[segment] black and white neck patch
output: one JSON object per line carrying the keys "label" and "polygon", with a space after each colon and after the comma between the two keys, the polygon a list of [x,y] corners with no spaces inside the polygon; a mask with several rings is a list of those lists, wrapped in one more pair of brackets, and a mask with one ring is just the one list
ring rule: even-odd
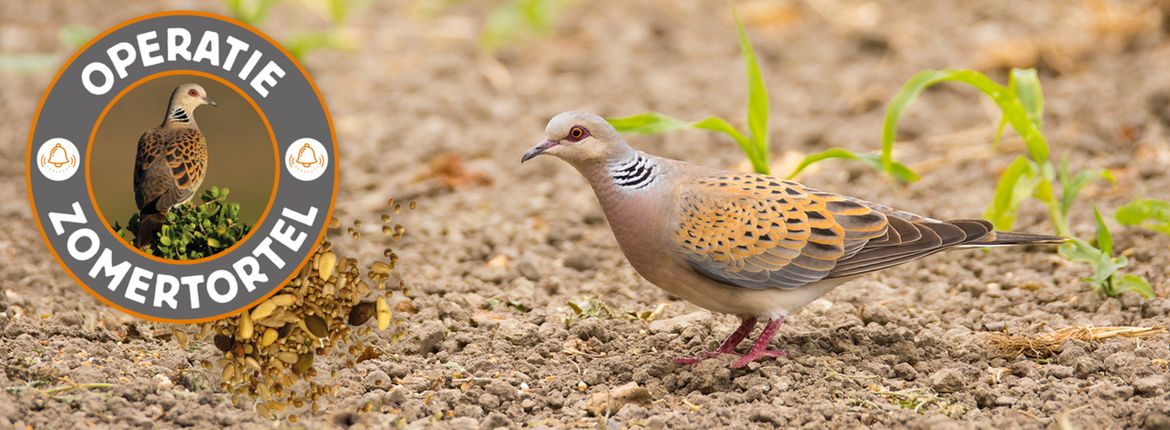
{"label": "black and white neck patch", "polygon": [[613,162],[608,165],[609,173],[614,182],[614,184],[621,188],[633,190],[642,189],[648,187],[656,181],[659,167],[652,159],[639,152],[635,152],[634,155],[624,160]]}

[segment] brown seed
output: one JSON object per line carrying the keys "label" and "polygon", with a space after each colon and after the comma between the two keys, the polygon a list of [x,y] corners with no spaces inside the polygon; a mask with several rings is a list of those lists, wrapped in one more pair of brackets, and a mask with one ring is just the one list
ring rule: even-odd
{"label": "brown seed", "polygon": [[392,226],[387,225],[383,225],[382,227],[382,231],[384,235],[393,235],[394,231]]}
{"label": "brown seed", "polygon": [[381,213],[381,221],[384,223],[389,223],[392,219],[391,215],[387,213],[383,213],[382,215]]}
{"label": "brown seed", "polygon": [[298,354],[293,352],[283,351],[276,354],[277,359],[287,364],[295,364],[298,360]]}
{"label": "brown seed", "polygon": [[291,294],[280,294],[274,296],[270,299],[276,307],[277,306],[284,307],[292,305],[295,301],[295,296]]}
{"label": "brown seed", "polygon": [[314,355],[311,353],[303,353],[305,354],[300,354],[295,362],[292,366],[292,370],[299,375],[303,374],[310,369],[313,363],[314,359]]}
{"label": "brown seed", "polygon": [[250,356],[244,357],[244,360],[246,365],[250,367],[259,372],[263,370],[256,359]]}
{"label": "brown seed", "polygon": [[379,330],[385,330],[389,325],[392,315],[390,308],[385,300],[383,296],[378,296],[376,300],[376,312],[377,326]]}
{"label": "brown seed", "polygon": [[221,379],[224,383],[231,384],[232,379],[235,375],[235,366],[231,363],[227,363],[224,367],[221,375]]}
{"label": "brown seed", "polygon": [[272,344],[277,340],[278,336],[277,331],[271,328],[265,329],[265,331],[261,339],[260,346],[262,347],[266,347]]}
{"label": "brown seed", "polygon": [[309,315],[304,320],[306,326],[313,335],[319,338],[323,338],[328,336],[328,328],[326,322],[322,317],[315,315]]}
{"label": "brown seed", "polygon": [[255,307],[252,311],[250,316],[253,321],[258,321],[263,319],[267,317],[272,314],[276,307],[275,304],[268,300],[266,300]]}
{"label": "brown seed", "polygon": [[375,273],[381,275],[388,275],[392,271],[392,267],[388,264],[384,262],[378,261],[374,261],[376,262],[372,263],[371,270]]}
{"label": "brown seed", "polygon": [[295,326],[295,324],[291,323],[286,323],[277,330],[278,335],[281,339],[287,336]]}
{"label": "brown seed", "polygon": [[348,317],[348,324],[354,326],[358,326],[363,324],[371,318],[375,312],[375,308],[374,303],[368,302],[357,303],[350,311]]}
{"label": "brown seed", "polygon": [[233,338],[229,336],[227,336],[220,334],[214,335],[214,343],[217,348],[218,349],[224,352],[230,351],[233,347],[235,342]]}
{"label": "brown seed", "polygon": [[262,417],[271,420],[276,418],[269,410],[265,404],[257,404],[255,408],[256,413]]}
{"label": "brown seed", "polygon": [[412,211],[413,210],[417,208],[417,204],[416,201],[412,200],[409,203],[409,207]]}
{"label": "brown seed", "polygon": [[318,262],[318,273],[321,280],[326,281],[332,276],[335,270],[337,261],[337,256],[331,252],[326,252],[320,256]]}
{"label": "brown seed", "polygon": [[329,221],[329,228],[338,228],[341,226],[341,222],[338,218],[334,217],[331,217]]}
{"label": "brown seed", "polygon": [[179,344],[182,349],[186,349],[189,342],[189,338],[186,333],[182,332],[183,331],[174,330],[173,335],[176,340]]}
{"label": "brown seed", "polygon": [[251,338],[254,332],[254,327],[251,319],[248,312],[242,312],[240,316],[239,328],[238,332],[238,336],[240,340],[247,340]]}

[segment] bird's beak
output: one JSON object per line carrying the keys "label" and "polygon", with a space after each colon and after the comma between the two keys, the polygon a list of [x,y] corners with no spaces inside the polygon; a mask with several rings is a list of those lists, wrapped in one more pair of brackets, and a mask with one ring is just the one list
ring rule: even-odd
{"label": "bird's beak", "polygon": [[218,106],[216,102],[212,100],[205,97],[204,100],[207,104],[213,107],[217,107]]}
{"label": "bird's beak", "polygon": [[547,140],[535,146],[528,151],[524,154],[521,161],[522,163],[539,155],[543,153],[549,149],[559,144],[558,141]]}

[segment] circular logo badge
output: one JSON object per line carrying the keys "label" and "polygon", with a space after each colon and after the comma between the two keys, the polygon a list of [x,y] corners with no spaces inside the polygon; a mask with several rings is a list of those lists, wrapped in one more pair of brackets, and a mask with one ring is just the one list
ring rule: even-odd
{"label": "circular logo badge", "polygon": [[47,246],[76,282],[104,302],[138,317],[167,322],[202,322],[232,315],[270,297],[301,270],[324,235],[332,210],[338,179],[336,142],[328,112],[318,91],[302,67],[272,39],[237,21],[200,12],[167,12],[125,22],[95,38],[65,64],[45,94],[28,140],[26,176],[33,210]]}

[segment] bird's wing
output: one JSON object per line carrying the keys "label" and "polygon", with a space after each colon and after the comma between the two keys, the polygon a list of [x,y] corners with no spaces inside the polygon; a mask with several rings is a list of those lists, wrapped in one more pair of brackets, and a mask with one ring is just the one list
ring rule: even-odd
{"label": "bird's wing", "polygon": [[140,137],[135,158],[133,181],[136,205],[140,211],[153,209],[153,204],[161,194],[165,193],[164,181],[160,181],[160,167],[154,167],[164,152],[166,146],[160,128],[145,131]]}
{"label": "bird's wing", "polygon": [[695,179],[680,184],[676,189],[677,206],[671,232],[674,252],[685,259],[694,270],[717,281],[746,288],[798,288],[822,279],[852,276],[900,264],[985,235],[991,226],[983,221],[941,222],[849,197],[813,190],[797,183],[754,174],[726,174]]}
{"label": "bird's wing", "polygon": [[140,210],[150,209],[164,211],[179,203],[190,199],[202,183],[206,166],[206,144],[202,133],[193,128],[179,128],[175,129],[159,128],[147,132],[140,138],[135,168],[135,186],[136,202]]}

